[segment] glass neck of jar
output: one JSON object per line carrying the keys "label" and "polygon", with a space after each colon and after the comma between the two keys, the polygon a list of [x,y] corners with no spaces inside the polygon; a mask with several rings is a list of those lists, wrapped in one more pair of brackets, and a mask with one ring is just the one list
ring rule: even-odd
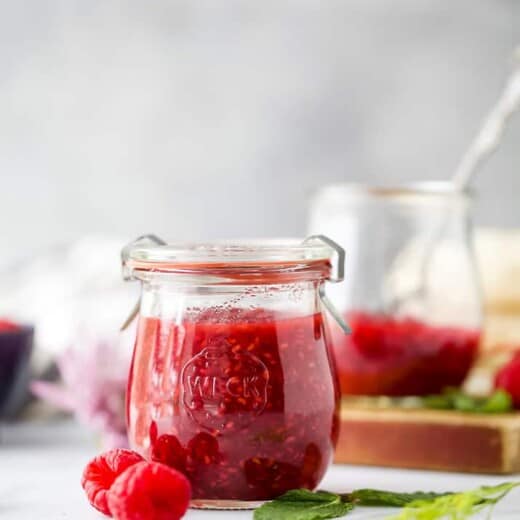
{"label": "glass neck of jar", "polygon": [[326,261],[313,261],[306,263],[288,263],[283,266],[253,265],[246,267],[242,266],[235,268],[229,265],[205,267],[204,268],[189,266],[177,266],[173,269],[168,268],[163,271],[158,267],[143,269],[132,267],[132,278],[148,284],[158,285],[163,284],[175,286],[214,287],[218,286],[241,287],[245,286],[280,285],[303,282],[312,282],[318,284],[328,280],[330,276],[330,263]]}

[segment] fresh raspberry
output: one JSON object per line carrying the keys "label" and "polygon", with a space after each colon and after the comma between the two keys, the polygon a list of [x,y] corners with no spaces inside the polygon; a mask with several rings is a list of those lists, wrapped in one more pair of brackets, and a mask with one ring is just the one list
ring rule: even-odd
{"label": "fresh raspberry", "polygon": [[160,462],[169,466],[182,472],[186,472],[186,465],[187,453],[176,436],[169,434],[163,434],[156,439],[152,446],[151,455],[152,460],[156,462]]}
{"label": "fresh raspberry", "polygon": [[19,325],[9,320],[5,319],[0,319],[0,333],[4,333],[15,332],[19,331],[21,328]]}
{"label": "fresh raspberry", "polygon": [[505,390],[511,395],[515,408],[520,408],[520,352],[517,352],[513,358],[503,367],[498,372],[495,379],[495,387]]}
{"label": "fresh raspberry", "polygon": [[100,455],[96,457],[88,463],[82,475],[81,484],[91,505],[105,515],[111,516],[107,501],[107,493],[115,480],[122,472],[131,466],[144,460],[139,454],[130,450],[122,449],[115,449]]}
{"label": "fresh raspberry", "polygon": [[108,493],[108,502],[110,510],[116,520],[179,520],[185,513],[189,504],[191,493],[191,487],[187,478],[180,472],[163,464],[155,462],[141,462],[130,467],[117,478]]}

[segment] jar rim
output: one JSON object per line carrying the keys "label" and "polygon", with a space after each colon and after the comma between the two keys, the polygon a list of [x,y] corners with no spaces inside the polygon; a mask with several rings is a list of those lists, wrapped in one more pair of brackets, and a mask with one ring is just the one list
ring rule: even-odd
{"label": "jar rim", "polygon": [[316,194],[317,197],[330,197],[332,198],[340,196],[369,197],[391,199],[405,197],[431,197],[436,199],[441,198],[452,198],[464,201],[472,199],[474,195],[472,188],[461,189],[450,181],[418,181],[409,183],[381,185],[350,182],[328,184],[318,190]]}
{"label": "jar rim", "polygon": [[253,240],[227,240],[198,243],[183,242],[166,244],[135,243],[126,247],[122,252],[123,267],[128,277],[138,271],[165,273],[185,273],[230,274],[239,275],[243,273],[250,275],[265,273],[296,273],[328,277],[330,270],[330,260],[334,252],[328,245],[317,241],[304,242],[300,239],[255,239]]}
{"label": "jar rim", "polygon": [[130,247],[128,251],[128,259],[145,262],[192,263],[239,263],[261,261],[281,261],[329,259],[331,255],[331,248],[322,243],[314,242],[303,243],[300,239],[251,239],[249,240],[234,240],[228,241],[222,240],[207,242],[177,242],[161,245],[150,244],[146,245],[137,244]]}

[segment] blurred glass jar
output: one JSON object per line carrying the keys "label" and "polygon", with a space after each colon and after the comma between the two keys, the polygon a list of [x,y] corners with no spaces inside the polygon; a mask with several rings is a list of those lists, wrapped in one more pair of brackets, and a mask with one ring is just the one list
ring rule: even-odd
{"label": "blurred glass jar", "polygon": [[326,186],[318,192],[312,202],[310,220],[310,232],[325,233],[344,247],[347,257],[348,272],[343,283],[331,288],[330,297],[352,327],[352,334],[345,337],[333,323],[333,349],[342,393],[354,395],[421,395],[440,392],[444,387],[461,385],[476,357],[480,335],[481,319],[481,298],[472,245],[471,209],[472,203],[470,194],[456,191],[451,184],[430,182],[390,188],[343,184]]}

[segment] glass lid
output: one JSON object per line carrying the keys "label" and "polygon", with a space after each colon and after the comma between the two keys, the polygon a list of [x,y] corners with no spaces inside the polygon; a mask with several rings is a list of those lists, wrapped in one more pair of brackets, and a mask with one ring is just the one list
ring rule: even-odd
{"label": "glass lid", "polygon": [[292,239],[277,239],[273,240],[220,241],[205,243],[177,243],[167,244],[145,243],[137,241],[129,245],[123,252],[124,257],[126,253],[126,260],[142,263],[170,263],[174,264],[243,263],[270,262],[330,259],[332,251],[330,247],[325,244],[317,242],[308,242],[304,244],[302,240]]}
{"label": "glass lid", "polygon": [[144,235],[126,246],[122,252],[123,271],[126,279],[132,278],[139,271],[190,273],[200,272],[213,273],[230,273],[262,271],[280,271],[284,272],[307,271],[322,271],[328,279],[330,273],[332,257],[338,258],[338,275],[343,276],[343,252],[337,245],[325,237],[319,236],[310,237],[304,240],[298,239],[273,239],[218,241],[207,243],[176,243],[168,244],[154,235]]}

